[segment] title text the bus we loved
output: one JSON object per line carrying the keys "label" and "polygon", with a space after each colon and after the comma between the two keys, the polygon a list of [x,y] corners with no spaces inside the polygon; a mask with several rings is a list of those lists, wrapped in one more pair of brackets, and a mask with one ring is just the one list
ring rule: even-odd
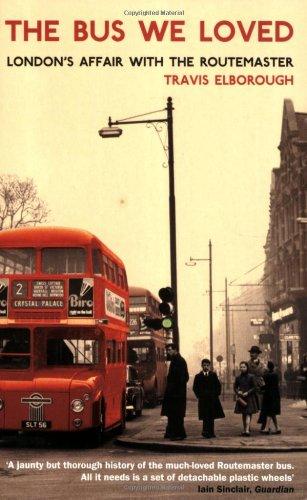
{"label": "title text the bus we loved", "polygon": [[[200,42],[229,42],[233,40],[238,40],[243,42],[257,42],[261,43],[274,42],[287,42],[293,37],[294,31],[293,25],[289,22],[284,20],[234,20],[220,20],[214,23],[210,23],[200,19],[196,35]],[[62,33],[60,20],[37,20],[33,21],[17,19],[7,19],[4,23],[8,33],[10,41],[39,42],[60,42]],[[91,41],[102,42],[108,40],[116,42],[120,42],[128,38],[123,21],[119,19],[113,20],[84,20],[78,19],[72,21],[72,41],[77,42]],[[168,20],[159,21],[137,21],[136,28],[142,38],[146,42],[186,42],[185,28],[187,23],[183,20]]]}

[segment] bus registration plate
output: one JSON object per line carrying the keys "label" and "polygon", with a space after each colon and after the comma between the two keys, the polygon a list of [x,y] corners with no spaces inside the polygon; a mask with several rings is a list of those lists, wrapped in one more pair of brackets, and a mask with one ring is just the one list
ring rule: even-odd
{"label": "bus registration plate", "polygon": [[22,429],[35,430],[41,430],[50,429],[51,427],[51,421],[35,421],[23,420],[22,423]]}

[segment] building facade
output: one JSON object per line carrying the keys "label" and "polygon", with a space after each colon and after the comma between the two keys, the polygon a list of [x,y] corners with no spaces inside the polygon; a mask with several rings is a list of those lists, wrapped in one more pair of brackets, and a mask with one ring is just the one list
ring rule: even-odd
{"label": "building facade", "polygon": [[270,196],[270,220],[267,240],[265,245],[266,261],[263,281],[265,298],[269,306],[268,322],[270,323],[272,356],[278,364],[283,376],[287,368],[297,370],[304,354],[307,350],[307,225],[303,222],[307,215],[307,113],[300,113],[295,111],[291,100],[285,100],[284,104],[280,146],[280,166],[273,169]]}

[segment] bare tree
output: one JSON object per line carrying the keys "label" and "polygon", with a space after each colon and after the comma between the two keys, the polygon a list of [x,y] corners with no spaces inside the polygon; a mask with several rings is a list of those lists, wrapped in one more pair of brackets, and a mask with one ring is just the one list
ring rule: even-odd
{"label": "bare tree", "polygon": [[0,230],[18,227],[33,226],[46,222],[49,212],[45,202],[38,197],[36,186],[34,184],[33,179],[27,178],[23,180],[14,175],[0,175]]}

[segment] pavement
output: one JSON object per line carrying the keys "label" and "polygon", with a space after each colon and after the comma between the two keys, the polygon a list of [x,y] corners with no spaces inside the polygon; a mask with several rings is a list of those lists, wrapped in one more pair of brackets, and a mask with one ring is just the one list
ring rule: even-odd
{"label": "pavement", "polygon": [[257,423],[258,415],[253,415],[250,438],[241,436],[242,427],[241,415],[234,414],[234,403],[231,397],[222,402],[225,415],[224,419],[215,420],[215,430],[216,438],[205,439],[201,436],[202,424],[198,419],[196,400],[187,400],[187,412],[185,420],[185,426],[187,437],[184,441],[172,441],[163,438],[166,425],[166,417],[160,417],[161,408],[157,407],[142,417],[144,424],[138,432],[124,434],[117,439],[116,443],[123,446],[169,452],[185,453],[190,452],[242,453],[283,452],[307,451],[307,414],[305,402],[286,399],[282,399],[282,413],[278,418],[279,423],[282,433],[278,435],[262,435],[259,431],[260,427]]}

